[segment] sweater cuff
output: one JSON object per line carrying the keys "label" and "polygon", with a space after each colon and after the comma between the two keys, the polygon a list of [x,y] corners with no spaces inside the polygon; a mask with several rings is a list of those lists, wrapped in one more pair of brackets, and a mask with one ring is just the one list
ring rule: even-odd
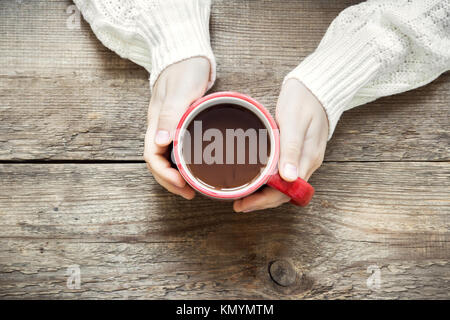
{"label": "sweater cuff", "polygon": [[144,38],[151,50],[151,62],[152,68],[150,74],[150,88],[152,89],[161,72],[170,65],[183,60],[194,57],[205,57],[210,63],[210,75],[207,89],[211,89],[216,77],[216,61],[210,44],[209,29],[209,24],[210,8],[209,1],[200,0],[178,1],[167,0],[156,10],[153,8],[149,8],[141,13],[138,24]]}
{"label": "sweater cuff", "polygon": [[341,36],[325,43],[321,43],[318,48],[285,77],[284,82],[292,78],[299,80],[315,95],[322,104],[326,111],[329,123],[329,129],[328,140],[331,139],[337,123],[340,117],[345,110],[349,109],[349,103],[359,89],[369,82],[376,74],[380,67],[380,63],[376,58],[375,50],[372,41],[375,35],[369,36],[368,34],[356,33],[357,34]]}
{"label": "sweater cuff", "polygon": [[[122,58],[129,59],[139,65],[143,66],[149,73],[151,69],[151,62],[148,45],[136,31],[134,25],[131,14],[128,20],[114,21],[111,13],[108,9],[114,12],[114,6],[110,3],[98,1],[82,0],[73,0],[85,19],[90,25],[92,30],[96,36],[102,43],[106,47],[115,52]],[[131,3],[127,3],[127,9],[130,9]]]}

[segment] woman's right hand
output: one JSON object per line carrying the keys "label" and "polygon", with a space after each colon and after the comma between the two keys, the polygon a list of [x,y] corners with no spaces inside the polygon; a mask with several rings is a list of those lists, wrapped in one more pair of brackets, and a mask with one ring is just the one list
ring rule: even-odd
{"label": "woman's right hand", "polygon": [[188,107],[196,100],[205,94],[209,80],[211,67],[209,62],[206,58],[198,57],[194,57],[171,65],[162,72],[155,83],[148,110],[148,125],[145,137],[144,156],[148,168],[158,183],[171,192],[187,199],[191,199],[195,196],[195,192],[185,181],[177,169],[172,168],[167,154],[169,145],[173,140],[176,130],[177,124]]}

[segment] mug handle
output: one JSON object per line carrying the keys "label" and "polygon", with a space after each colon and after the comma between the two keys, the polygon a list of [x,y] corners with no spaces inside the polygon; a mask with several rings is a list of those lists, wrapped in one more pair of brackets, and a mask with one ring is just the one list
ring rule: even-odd
{"label": "mug handle", "polygon": [[309,183],[304,180],[300,178],[292,182],[288,182],[282,179],[278,173],[276,173],[271,175],[267,183],[267,185],[280,191],[285,194],[291,198],[291,203],[298,206],[305,206],[309,203],[312,198],[314,194],[314,189]]}

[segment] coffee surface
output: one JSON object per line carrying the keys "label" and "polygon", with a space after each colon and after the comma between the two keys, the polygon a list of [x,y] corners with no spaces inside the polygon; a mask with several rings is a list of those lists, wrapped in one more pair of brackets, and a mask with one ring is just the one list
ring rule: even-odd
{"label": "coffee surface", "polygon": [[[252,112],[244,107],[232,104],[219,104],[201,111],[189,124],[187,128],[188,134],[184,135],[182,152],[188,167],[194,177],[211,188],[221,190],[241,188],[246,186],[257,178],[265,167],[270,153],[270,139],[269,134],[263,122]],[[201,145],[201,157],[199,157],[200,147],[195,148],[196,143]],[[212,131],[213,135],[208,135],[208,129],[217,129]],[[236,136],[230,135],[230,130],[226,130],[231,128]],[[201,141],[199,133],[199,124],[201,124]],[[212,158],[207,155],[212,155],[214,162],[210,164]],[[216,138],[220,131],[221,138]],[[197,157],[194,155],[197,150]]]}

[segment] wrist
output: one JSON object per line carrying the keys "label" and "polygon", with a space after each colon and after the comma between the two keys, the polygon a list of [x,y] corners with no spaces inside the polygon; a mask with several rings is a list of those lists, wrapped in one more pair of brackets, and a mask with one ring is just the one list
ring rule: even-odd
{"label": "wrist", "polygon": [[175,63],[195,57],[203,57],[209,61],[210,67],[208,85],[208,89],[213,85],[216,75],[216,61],[210,44],[209,29],[209,19],[210,11],[209,2],[200,0],[182,1],[173,2],[173,0],[168,0],[156,8],[148,8],[148,10],[142,10],[138,23],[139,27],[148,46],[151,50],[151,61],[150,86],[152,89],[160,74],[169,66]]}
{"label": "wrist", "polygon": [[321,43],[319,47],[293,70],[287,75],[284,81],[291,79],[296,79],[302,82],[317,98],[323,106],[327,116],[329,128],[328,140],[331,138],[340,117],[344,111],[348,109],[351,101],[357,92],[375,76],[380,67],[380,63],[375,56],[373,46],[371,41],[377,34],[367,35],[357,33],[352,35],[345,35],[339,38]]}

